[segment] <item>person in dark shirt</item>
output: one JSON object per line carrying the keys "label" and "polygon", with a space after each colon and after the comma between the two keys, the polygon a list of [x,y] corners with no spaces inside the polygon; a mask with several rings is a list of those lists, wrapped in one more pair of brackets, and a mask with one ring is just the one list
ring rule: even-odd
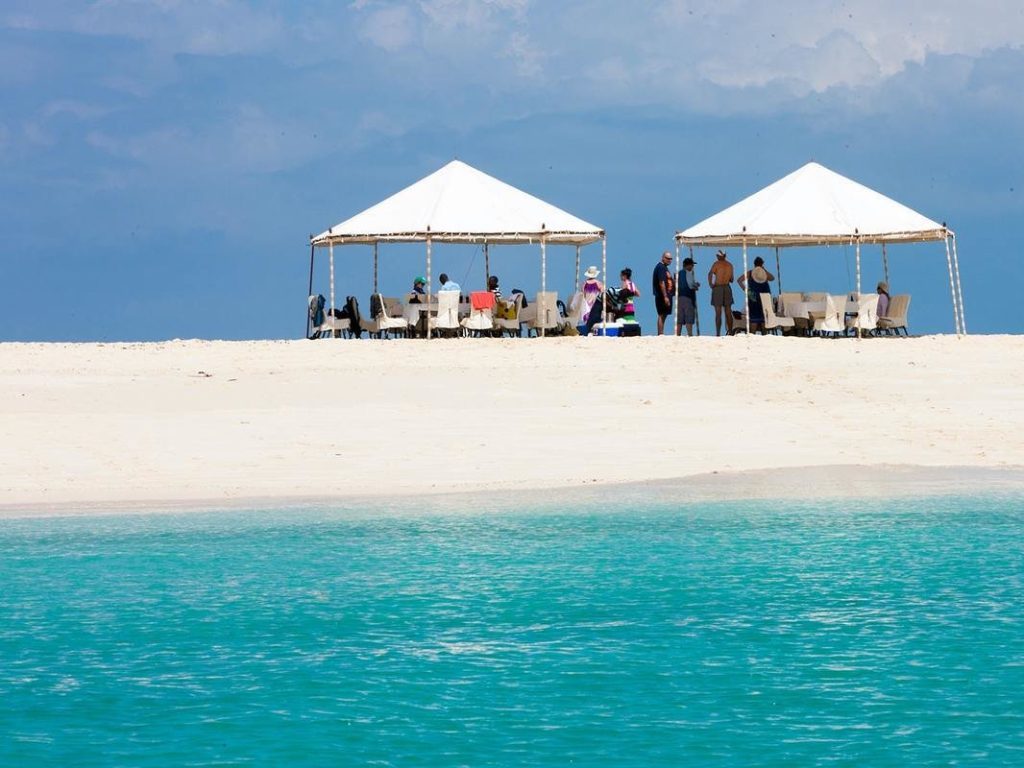
{"label": "person in dark shirt", "polygon": [[657,335],[663,335],[666,318],[672,314],[673,309],[674,280],[670,267],[673,257],[669,251],[665,251],[653,272],[652,287],[656,310],[658,316],[657,327]]}
{"label": "person in dark shirt", "polygon": [[696,317],[696,292],[700,285],[695,278],[694,267],[696,263],[690,256],[682,261],[683,270],[680,274],[677,287],[678,315],[676,326],[676,336],[681,335],[682,326],[686,327],[688,336],[693,336],[693,327]]}

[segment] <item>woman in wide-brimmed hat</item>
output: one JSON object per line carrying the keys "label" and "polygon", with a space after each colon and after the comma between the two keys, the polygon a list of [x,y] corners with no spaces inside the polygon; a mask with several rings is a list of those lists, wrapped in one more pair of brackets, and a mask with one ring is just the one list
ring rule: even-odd
{"label": "woman in wide-brimmed hat", "polygon": [[753,268],[737,280],[738,286],[746,292],[748,307],[748,317],[751,331],[763,331],[765,319],[760,297],[762,293],[770,294],[770,287],[769,283],[775,279],[773,275],[764,268],[764,261],[762,257],[755,257]]}
{"label": "woman in wide-brimmed hat", "polygon": [[598,297],[600,297],[605,287],[598,278],[599,273],[598,266],[590,265],[584,274],[585,279],[581,286],[582,300],[584,304],[583,312],[581,316],[584,321],[588,318]]}

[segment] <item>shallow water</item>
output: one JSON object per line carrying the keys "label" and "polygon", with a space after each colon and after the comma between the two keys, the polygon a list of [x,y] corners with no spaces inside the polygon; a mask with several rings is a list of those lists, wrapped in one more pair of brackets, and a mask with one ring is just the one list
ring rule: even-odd
{"label": "shallow water", "polygon": [[1024,765],[1024,499],[983,498],[807,504],[740,502],[675,506],[661,502],[598,513],[576,510],[413,516],[376,509],[0,521],[0,765],[620,765]]}

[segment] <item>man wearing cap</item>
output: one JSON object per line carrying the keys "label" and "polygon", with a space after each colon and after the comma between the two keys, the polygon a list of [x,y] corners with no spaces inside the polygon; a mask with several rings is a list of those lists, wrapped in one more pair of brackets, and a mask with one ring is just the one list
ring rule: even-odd
{"label": "man wearing cap", "polygon": [[652,291],[654,298],[656,310],[658,316],[657,327],[657,335],[663,335],[665,320],[673,311],[672,299],[674,291],[673,277],[669,267],[672,261],[672,255],[668,250],[662,254],[661,259],[654,269],[652,283]]}
{"label": "man wearing cap", "polygon": [[723,250],[718,250],[715,261],[708,274],[708,281],[711,288],[711,303],[715,310],[716,335],[721,335],[722,315],[724,311],[726,321],[727,333],[731,335],[733,328],[732,306],[734,301],[731,285],[734,278],[734,271],[733,266],[728,260],[726,254]]}
{"label": "man wearing cap", "polygon": [[425,290],[426,282],[425,278],[421,276],[417,276],[414,280],[413,287],[409,299],[409,303],[422,303],[421,296],[425,296],[426,291]]}
{"label": "man wearing cap", "polygon": [[678,314],[675,332],[677,336],[681,334],[682,325],[686,326],[688,336],[693,336],[693,326],[696,315],[696,292],[700,285],[695,278],[694,267],[696,263],[693,258],[687,257],[682,262],[683,270],[679,277],[677,288]]}

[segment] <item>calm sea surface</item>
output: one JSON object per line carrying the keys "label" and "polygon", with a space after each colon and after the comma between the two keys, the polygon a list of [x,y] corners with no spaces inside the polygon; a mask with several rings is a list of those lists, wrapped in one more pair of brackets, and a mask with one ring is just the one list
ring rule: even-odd
{"label": "calm sea surface", "polygon": [[1024,498],[979,498],[887,502],[631,504],[608,512],[566,509],[418,516],[379,510],[299,511],[0,521],[0,764],[5,766],[396,765],[436,766],[867,765],[1024,766]]}

